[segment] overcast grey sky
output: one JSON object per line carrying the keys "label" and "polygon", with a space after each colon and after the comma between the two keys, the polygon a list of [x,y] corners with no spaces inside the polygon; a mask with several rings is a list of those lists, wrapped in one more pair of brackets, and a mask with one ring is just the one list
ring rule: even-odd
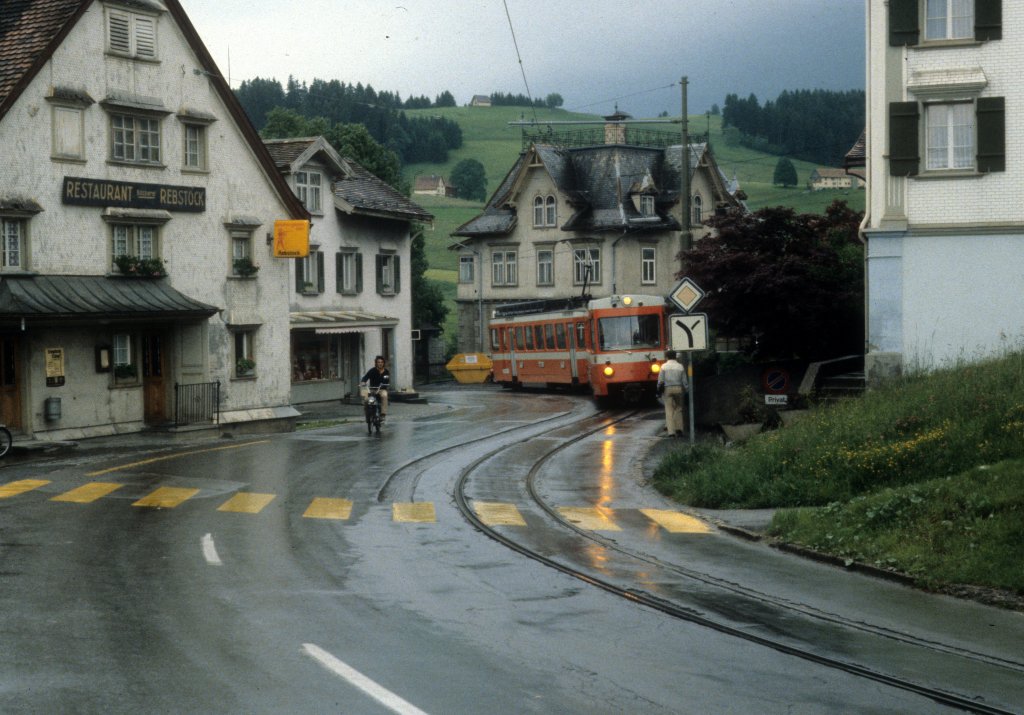
{"label": "overcast grey sky", "polygon": [[[618,107],[637,117],[649,117],[665,111],[678,116],[681,102],[678,80],[688,76],[688,109],[691,114],[702,113],[730,93],[757,95],[762,104],[786,89],[858,89],[864,86],[864,0],[430,0],[181,0],[184,7],[224,75],[237,87],[241,81],[257,77],[278,79],[284,85],[289,74],[304,82],[320,79],[372,85],[375,89],[433,98],[444,90],[451,91],[461,106],[474,95],[499,91],[515,94],[529,93],[537,99],[555,91],[564,97],[564,108],[606,115]],[[521,71],[512,31],[522,59]]]}

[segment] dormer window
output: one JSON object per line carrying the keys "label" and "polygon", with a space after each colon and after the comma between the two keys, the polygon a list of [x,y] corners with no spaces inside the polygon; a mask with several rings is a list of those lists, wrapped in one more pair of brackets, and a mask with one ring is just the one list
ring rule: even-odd
{"label": "dormer window", "polygon": [[641,215],[645,217],[655,216],[655,199],[653,195],[649,194],[642,194],[639,201]]}
{"label": "dormer window", "polygon": [[139,59],[152,60],[157,59],[157,17],[150,15],[146,15],[117,8],[107,8],[107,51],[112,54]]}
{"label": "dormer window", "polygon": [[298,198],[310,212],[321,212],[321,191],[322,177],[319,172],[311,171],[300,171],[296,173],[296,193]]}

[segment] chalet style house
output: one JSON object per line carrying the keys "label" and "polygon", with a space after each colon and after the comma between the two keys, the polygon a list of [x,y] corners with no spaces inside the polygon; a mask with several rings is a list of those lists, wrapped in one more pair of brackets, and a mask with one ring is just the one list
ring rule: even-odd
{"label": "chalet style house", "polygon": [[451,185],[443,176],[431,175],[416,176],[414,184],[413,191],[414,194],[428,195],[434,195],[444,197],[454,197],[457,192],[456,187]]}
{"label": "chalet style house", "polygon": [[341,157],[323,137],[266,141],[266,145],[281,172],[313,218],[308,257],[293,261],[289,301],[292,402],[299,403],[333,400],[357,393],[357,383],[379,353],[388,360],[394,391],[413,388],[413,362],[411,282],[408,278],[412,222],[430,222],[434,217],[350,159]]}
{"label": "chalet style house", "polygon": [[864,188],[864,181],[848,173],[843,168],[817,167],[810,173],[807,183],[807,187],[810,191],[860,188]]}
{"label": "chalet style house", "polygon": [[866,372],[869,382],[908,370],[929,369],[982,358],[1024,345],[1024,211],[1019,196],[1024,177],[1024,85],[1019,80],[1019,68],[1024,62],[1024,3],[993,0],[970,0],[958,3],[921,3],[917,0],[870,0],[868,4],[867,123],[866,146],[868,189],[865,225],[868,329]]}
{"label": "chalet style house", "polygon": [[[456,240],[450,247],[460,255],[457,300],[460,351],[482,351],[488,316],[495,306],[523,300],[568,298],[588,294],[596,298],[625,293],[669,295],[677,282],[682,231],[680,200],[683,156],[678,136],[634,130],[627,125],[628,115],[618,113],[607,118],[606,126],[578,145],[582,133],[576,131],[564,138],[550,133],[529,142],[482,212],[452,233]],[[707,143],[688,145],[685,164],[690,178],[690,210],[686,216],[693,241],[710,231],[702,223],[717,211],[743,208],[720,171]]]}
{"label": "chalet style house", "polygon": [[198,398],[181,399],[178,387],[203,387],[223,426],[264,421],[288,428],[297,413],[291,407],[291,360],[284,346],[290,325],[291,260],[272,258],[271,238],[277,220],[306,220],[310,216],[284,180],[177,0],[5,0],[0,5],[0,145],[4,150],[0,179],[0,408],[4,422],[24,436],[50,440],[126,432],[171,422]]}

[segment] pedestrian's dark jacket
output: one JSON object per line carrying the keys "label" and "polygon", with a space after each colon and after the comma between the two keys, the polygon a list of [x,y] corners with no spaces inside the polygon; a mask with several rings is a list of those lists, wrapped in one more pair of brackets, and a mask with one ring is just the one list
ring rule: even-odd
{"label": "pedestrian's dark jacket", "polygon": [[361,378],[361,382],[367,383],[371,387],[377,388],[382,386],[386,388],[389,387],[390,373],[387,367],[380,371],[375,366],[370,368],[366,374]]}

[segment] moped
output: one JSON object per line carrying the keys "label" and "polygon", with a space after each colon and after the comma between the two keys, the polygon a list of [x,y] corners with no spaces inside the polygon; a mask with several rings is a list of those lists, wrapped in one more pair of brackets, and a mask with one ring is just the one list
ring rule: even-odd
{"label": "moped", "polygon": [[367,395],[364,404],[364,411],[368,434],[373,434],[375,431],[379,436],[381,429],[382,419],[380,402],[378,393],[384,386],[367,387]]}

